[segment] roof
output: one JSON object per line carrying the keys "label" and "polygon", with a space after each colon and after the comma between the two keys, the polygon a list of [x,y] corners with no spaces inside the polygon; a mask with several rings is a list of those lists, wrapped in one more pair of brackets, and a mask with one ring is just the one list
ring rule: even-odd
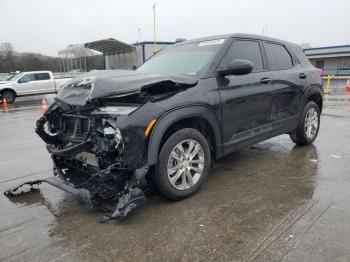
{"label": "roof", "polygon": [[23,71],[16,74],[25,73],[27,74],[28,73],[53,73],[51,71],[45,70],[40,70],[36,71]]}
{"label": "roof", "polygon": [[306,56],[310,58],[324,58],[339,57],[350,56],[350,45],[339,45],[337,46],[331,46],[312,48],[307,48],[303,50]]}
{"label": "roof", "polygon": [[266,36],[252,34],[240,33],[235,33],[233,34],[226,34],[210,36],[199,38],[183,41],[175,44],[175,45],[179,45],[191,43],[206,41],[218,39],[229,38],[249,38],[268,41],[274,42],[287,44],[294,45],[296,44],[290,43],[290,42],[275,38]]}
{"label": "roof", "polygon": [[103,53],[109,55],[121,53],[127,53],[132,52],[136,49],[135,46],[127,44],[113,38],[107,38],[109,39],[105,39],[92,42],[85,43],[84,46],[87,48],[89,48]]}

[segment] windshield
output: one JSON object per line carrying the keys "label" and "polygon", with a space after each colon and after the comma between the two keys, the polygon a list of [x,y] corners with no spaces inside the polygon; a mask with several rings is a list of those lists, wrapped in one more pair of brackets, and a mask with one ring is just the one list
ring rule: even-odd
{"label": "windshield", "polygon": [[147,61],[137,69],[137,71],[151,73],[157,73],[171,75],[198,75],[200,71],[204,69],[219,49],[223,43],[224,43],[225,39],[219,39],[217,40],[213,40],[193,43],[170,47],[166,48],[162,50]]}
{"label": "windshield", "polygon": [[12,80],[16,81],[17,80],[24,75],[24,73],[20,73],[16,75],[10,80]]}

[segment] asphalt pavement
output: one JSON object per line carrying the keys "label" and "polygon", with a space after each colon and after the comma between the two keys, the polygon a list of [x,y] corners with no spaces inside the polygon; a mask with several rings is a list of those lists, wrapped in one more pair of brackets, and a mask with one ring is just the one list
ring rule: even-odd
{"label": "asphalt pavement", "polygon": [[[0,110],[0,261],[350,261],[350,255],[350,115],[350,96],[340,87],[332,89],[332,94],[325,96],[325,105],[321,120],[321,126],[318,138],[312,146],[296,147],[286,134],[263,142],[232,154],[213,164],[208,179],[196,195],[178,202],[170,202],[155,194],[148,196],[148,203],[121,222],[97,223],[104,213],[100,211],[88,210],[82,206],[70,195],[49,185],[40,185],[40,191],[9,199],[2,194],[6,189],[22,182],[52,175],[52,164],[43,142],[34,132],[34,124],[41,114],[40,109],[41,97],[19,98],[7,113]],[[50,95],[48,101],[54,98]]]}

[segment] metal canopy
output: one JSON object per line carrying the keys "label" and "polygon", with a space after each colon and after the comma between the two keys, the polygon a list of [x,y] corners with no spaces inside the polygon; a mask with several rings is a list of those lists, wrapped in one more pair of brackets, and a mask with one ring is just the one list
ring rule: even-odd
{"label": "metal canopy", "polygon": [[105,39],[87,43],[84,44],[85,47],[88,48],[101,52],[107,55],[111,55],[123,53],[128,53],[132,52],[136,50],[136,47],[122,42],[117,40],[113,38],[108,38],[110,39]]}

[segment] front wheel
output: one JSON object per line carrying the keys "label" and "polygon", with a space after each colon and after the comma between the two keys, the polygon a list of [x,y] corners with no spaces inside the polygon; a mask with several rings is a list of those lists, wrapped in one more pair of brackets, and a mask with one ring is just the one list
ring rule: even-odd
{"label": "front wheel", "polygon": [[195,193],[204,181],[207,176],[209,171],[211,158],[210,153],[210,149],[207,141],[201,133],[195,129],[189,128],[185,128],[176,132],[168,138],[161,150],[156,168],[155,180],[159,191],[165,198],[172,200],[179,200]]}
{"label": "front wheel", "polygon": [[316,103],[311,101],[306,104],[306,105],[303,110],[302,114],[299,120],[299,123],[297,127],[290,135],[292,141],[298,145],[308,145],[313,143],[313,142],[316,138],[318,134],[320,126],[320,112],[318,107]]}
{"label": "front wheel", "polygon": [[12,91],[8,90],[6,90],[2,92],[1,95],[2,99],[6,99],[7,103],[11,104],[12,103],[14,102],[16,98],[16,94]]}

